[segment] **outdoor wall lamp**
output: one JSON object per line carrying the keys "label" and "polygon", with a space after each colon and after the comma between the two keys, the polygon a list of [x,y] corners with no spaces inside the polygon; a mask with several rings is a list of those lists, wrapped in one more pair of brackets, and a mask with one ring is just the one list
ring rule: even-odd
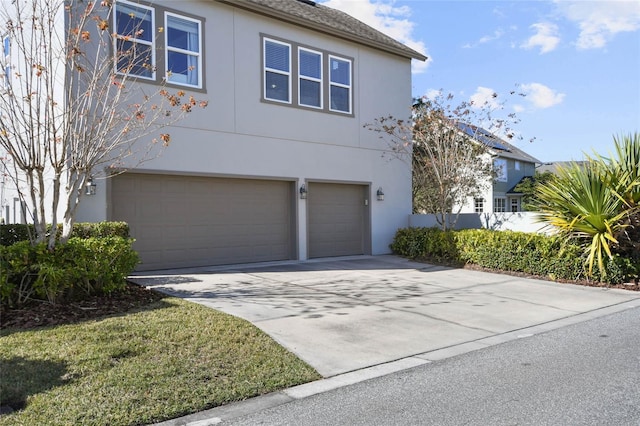
{"label": "outdoor wall lamp", "polygon": [[96,189],[97,185],[94,181],[92,176],[90,176],[87,181],[85,185],[85,194],[89,196],[95,195],[96,193]]}
{"label": "outdoor wall lamp", "polygon": [[379,187],[376,194],[377,196],[377,200],[379,201],[383,201],[384,199],[384,193],[381,187]]}
{"label": "outdoor wall lamp", "polygon": [[300,195],[300,199],[306,199],[308,193],[305,184],[304,184],[300,187],[299,191]]}

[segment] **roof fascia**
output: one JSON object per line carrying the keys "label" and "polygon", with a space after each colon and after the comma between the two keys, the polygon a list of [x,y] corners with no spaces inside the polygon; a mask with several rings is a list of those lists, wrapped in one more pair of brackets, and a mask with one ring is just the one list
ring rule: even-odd
{"label": "roof fascia", "polygon": [[408,47],[406,51],[398,48],[334,28],[329,28],[323,25],[294,16],[281,11],[272,9],[266,6],[243,2],[238,0],[215,0],[218,2],[273,18],[322,33],[360,44],[410,59],[415,59],[423,61],[427,60],[427,56],[421,54]]}

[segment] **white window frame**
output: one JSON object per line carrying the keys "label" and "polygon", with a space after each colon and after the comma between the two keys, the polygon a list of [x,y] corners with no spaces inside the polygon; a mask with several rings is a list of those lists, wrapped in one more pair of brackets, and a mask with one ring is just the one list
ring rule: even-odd
{"label": "white window frame", "polygon": [[[292,104],[292,52],[292,44],[266,37],[263,37],[263,81],[264,79],[263,87],[264,99],[273,102],[277,102],[285,104]],[[289,50],[288,61],[288,71],[284,71],[267,67],[267,49],[266,47],[268,42],[285,46],[287,46]],[[267,84],[267,72],[271,72],[273,73],[287,76],[288,84],[288,100],[285,101],[278,99],[268,97]]]}
{"label": "white window frame", "polygon": [[[332,60],[334,59],[338,61],[347,62],[349,65],[349,84],[347,85],[340,83],[331,81],[331,70],[329,69],[329,75],[328,77],[329,83],[328,87],[329,91],[329,110],[333,112],[345,114],[352,114],[353,105],[353,92],[352,88],[353,82],[353,64],[352,60],[342,57],[335,55],[330,54],[328,60],[329,68],[331,67]],[[334,86],[348,89],[348,100],[349,106],[348,111],[337,109],[332,108],[331,95],[331,87]]]}
{"label": "white window frame", "polygon": [[515,161],[514,166],[515,170],[518,171],[521,169],[521,165],[520,161]]}
{"label": "white window frame", "polygon": [[[165,67],[165,72],[168,83],[182,86],[198,88],[202,88],[203,75],[202,56],[202,21],[182,15],[170,12],[165,12],[164,16],[165,40]],[[198,27],[198,51],[187,50],[175,47],[171,47],[169,44],[169,19],[168,21],[169,16],[196,23]],[[170,80],[169,59],[168,51],[184,54],[192,57],[196,57],[197,65],[197,72],[198,80],[196,84],[183,83],[178,81],[174,81]]]}
{"label": "white window frame", "polygon": [[475,197],[477,198],[474,198],[474,212],[477,213],[483,213],[484,211],[484,205],[485,201],[484,198],[479,197]]}
{"label": "white window frame", "polygon": [[506,201],[506,197],[495,197],[494,200],[494,204],[493,209],[494,213],[505,213],[507,205]]}
{"label": "white window frame", "polygon": [[[152,32],[151,37],[151,42],[133,37],[125,36],[116,33],[116,37],[113,38],[113,46],[115,58],[114,62],[115,72],[120,75],[127,75],[136,78],[148,80],[156,80],[156,57],[155,14],[156,10],[152,7],[137,3],[130,2],[125,0],[118,0],[114,3],[113,22],[114,33],[118,30],[117,22],[118,17],[117,8],[119,4],[127,5],[131,7],[143,9],[150,11],[151,23],[151,28]],[[142,75],[126,73],[118,70],[118,40],[125,40],[134,43],[150,46],[151,54],[151,62],[152,69],[150,77]]]}
{"label": "white window frame", "polygon": [[[323,80],[324,74],[324,68],[323,53],[315,50],[303,47],[298,47],[298,54],[297,59],[298,67],[298,105],[306,107],[313,108],[321,110],[324,106],[324,98],[323,94],[324,90],[324,84]],[[300,55],[302,51],[309,53],[319,56],[320,60],[320,78],[303,75],[301,71],[300,60]],[[302,80],[305,80],[314,82],[319,83],[320,87],[319,100],[319,106],[307,104],[303,103],[301,99],[302,93],[301,86]]]}

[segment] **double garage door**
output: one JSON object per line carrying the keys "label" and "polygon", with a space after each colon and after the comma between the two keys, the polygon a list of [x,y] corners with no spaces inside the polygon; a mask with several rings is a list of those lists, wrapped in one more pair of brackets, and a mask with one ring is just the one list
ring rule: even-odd
{"label": "double garage door", "polygon": [[[142,263],[137,270],[147,270],[297,259],[295,190],[294,183],[289,181],[241,179],[125,173],[113,178],[111,184],[111,219],[125,221],[130,225],[132,235],[136,240],[134,247],[140,255]],[[317,257],[365,254],[367,211],[364,206],[365,187],[360,185],[319,184],[309,184],[308,215],[309,257]]]}

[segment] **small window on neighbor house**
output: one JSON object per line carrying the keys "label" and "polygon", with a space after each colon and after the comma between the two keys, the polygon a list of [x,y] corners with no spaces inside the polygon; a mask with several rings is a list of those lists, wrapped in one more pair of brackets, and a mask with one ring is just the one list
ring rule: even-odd
{"label": "small window on neighbor house", "polygon": [[289,103],[291,102],[290,95],[290,88],[291,54],[290,56],[291,47],[289,44],[283,43],[268,39],[264,39],[264,93],[265,99]]}
{"label": "small window on neighbor house", "polygon": [[483,213],[484,211],[484,198],[475,198],[474,201],[474,209],[475,213]]}
{"label": "small window on neighbor house", "polygon": [[3,69],[4,75],[4,85],[8,88],[10,84],[11,73],[10,56],[10,48],[11,46],[10,39],[7,35],[3,39],[3,57],[1,63],[5,64]]}
{"label": "small window on neighbor house", "polygon": [[520,161],[515,161],[515,170],[519,171],[521,167]]}
{"label": "small window on neighbor house", "polygon": [[518,198],[511,198],[511,212],[519,212],[520,210],[520,199]]}
{"label": "small window on neighbor house", "polygon": [[494,162],[494,170],[496,174],[496,180],[500,182],[507,182],[508,178],[507,171],[507,160],[505,159],[495,159]]}
{"label": "small window on neighbor house", "polygon": [[506,199],[501,197],[496,197],[498,198],[494,198],[494,212],[506,212]]}
{"label": "small window on neighbor house", "polygon": [[351,113],[351,61],[333,56],[329,56],[330,76],[330,110],[340,112]]}
{"label": "small window on neighbor house", "polygon": [[155,61],[154,12],[152,8],[120,0],[115,3],[114,15],[115,27],[117,35],[114,39],[117,72],[150,79],[155,79]]}
{"label": "small window on neighbor house", "polygon": [[201,22],[197,20],[180,16],[172,13],[166,13],[165,17],[166,37],[166,64],[167,80],[172,83],[189,86],[198,87],[202,87],[201,32]]}
{"label": "small window on neighbor house", "polygon": [[322,54],[318,52],[303,48],[299,48],[298,57],[299,81],[298,95],[299,99],[298,101],[300,105],[308,106],[318,108],[322,108]]}

